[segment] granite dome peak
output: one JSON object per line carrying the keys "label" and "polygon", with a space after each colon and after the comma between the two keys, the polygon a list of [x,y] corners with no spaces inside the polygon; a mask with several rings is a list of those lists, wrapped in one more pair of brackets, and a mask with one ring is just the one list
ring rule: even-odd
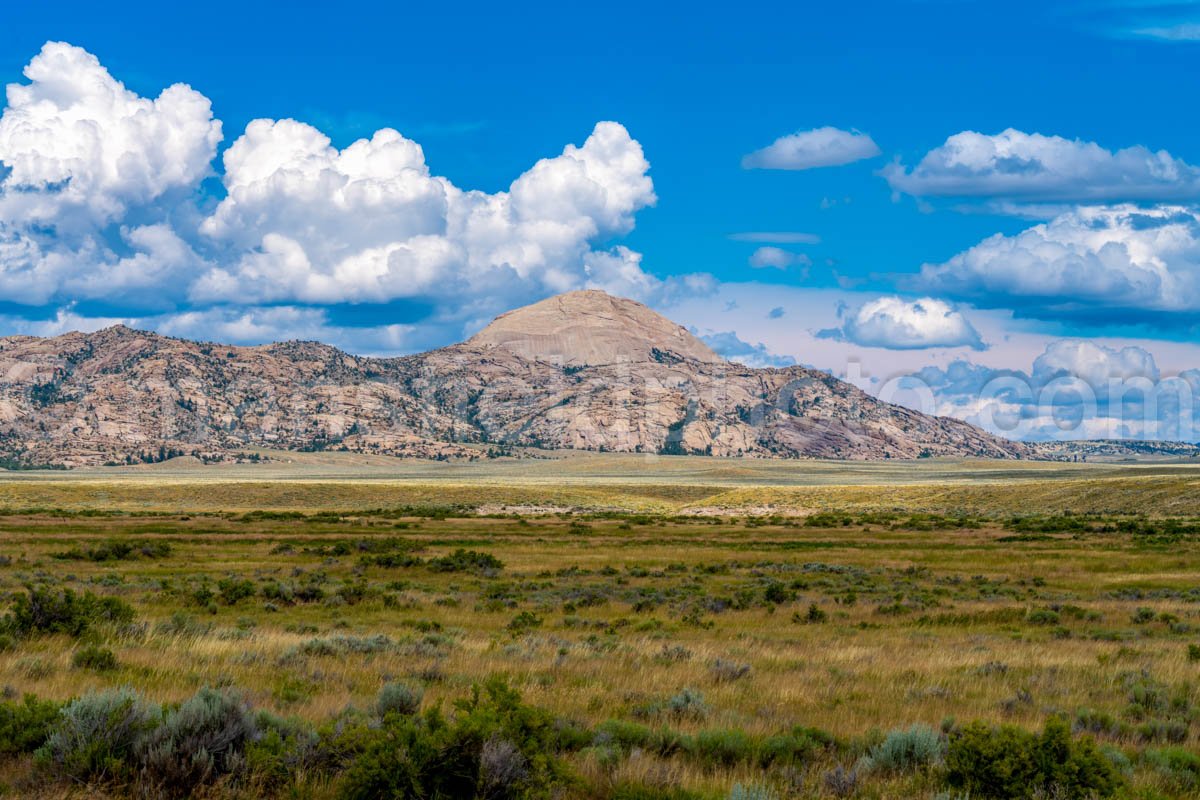
{"label": "granite dome peak", "polygon": [[602,290],[588,289],[563,293],[501,315],[467,342],[468,347],[501,348],[519,356],[563,366],[579,367],[659,360],[666,358],[683,359],[706,363],[718,363],[723,360],[706,344],[683,327],[636,301],[610,295]]}

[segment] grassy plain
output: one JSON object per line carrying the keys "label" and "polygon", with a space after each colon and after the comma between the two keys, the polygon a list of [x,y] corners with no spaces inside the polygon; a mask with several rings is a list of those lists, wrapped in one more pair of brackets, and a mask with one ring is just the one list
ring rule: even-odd
{"label": "grassy plain", "polygon": [[[0,656],[0,681],[10,698],[29,693],[58,702],[106,687],[133,686],[158,703],[181,702],[204,686],[238,686],[255,707],[320,724],[353,708],[368,709],[383,685],[398,681],[423,692],[423,706],[449,705],[491,676],[503,675],[527,703],[596,732],[596,743],[564,756],[586,788],[566,796],[614,797],[621,786],[692,790],[700,797],[725,798],[737,783],[779,797],[936,797],[947,785],[938,763],[913,770],[873,770],[859,762],[892,730],[921,722],[942,733],[974,719],[1036,730],[1055,715],[1102,743],[1125,774],[1125,797],[1200,797],[1200,778],[1160,754],[1200,748],[1200,539],[1200,472],[1191,464],[1077,465],[946,462],[855,464],[583,456],[512,464],[413,464],[376,459],[297,458],[299,463],[201,469],[182,464],[94,472],[5,475],[0,490],[0,590],[13,599],[34,587],[118,597],[134,608],[135,623],[97,628],[82,637],[56,633],[19,637]],[[700,758],[694,748],[634,748],[615,755],[605,725],[630,724],[697,740],[706,732],[743,732],[753,745],[751,755]],[[822,729],[834,739],[800,761],[767,764],[753,746],[797,726]],[[34,792],[41,775],[26,756],[9,759],[0,772],[18,792]],[[302,774],[289,783],[290,796],[333,797],[338,777]],[[116,667],[79,666],[77,652],[88,647],[112,650]],[[498,564],[453,558],[459,549],[494,556]],[[839,769],[855,774],[849,789],[831,776]],[[253,793],[230,782],[221,791]]]}

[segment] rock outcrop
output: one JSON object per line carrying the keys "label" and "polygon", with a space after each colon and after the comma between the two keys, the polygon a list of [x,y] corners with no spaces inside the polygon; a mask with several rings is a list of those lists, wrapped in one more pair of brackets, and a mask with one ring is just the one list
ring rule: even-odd
{"label": "rock outcrop", "polygon": [[357,357],[319,343],[292,342],[256,347],[238,347],[187,341],[118,326],[90,334],[72,333],[52,338],[14,337],[0,340],[0,454],[8,463],[81,465],[153,460],[181,453],[217,458],[252,447],[304,450],[337,449],[428,458],[477,457],[524,447],[713,455],[876,459],[947,455],[1013,458],[1037,456],[1031,446],[998,438],[959,420],[934,417],[882,402],[829,374],[807,368],[755,369],[724,361],[687,331],[640,304],[593,291],[567,293],[506,314],[465,343],[399,359]]}

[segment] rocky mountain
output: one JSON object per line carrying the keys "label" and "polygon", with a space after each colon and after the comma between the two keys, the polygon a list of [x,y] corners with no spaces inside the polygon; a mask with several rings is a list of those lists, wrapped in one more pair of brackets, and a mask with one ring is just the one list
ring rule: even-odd
{"label": "rocky mountain", "polygon": [[755,369],[724,361],[688,331],[637,303],[592,290],[564,294],[503,315],[466,343],[401,358],[361,358],[315,342],[291,342],[255,347],[237,347],[180,340],[118,326],[89,334],[0,339],[0,456],[10,465],[86,465],[151,461],[182,453],[222,459],[251,447],[303,450],[333,449],[438,458],[475,457],[523,448],[579,449],[653,453],[875,459],[946,455],[1016,458],[1037,456],[1030,446],[997,438],[959,420],[933,417],[883,402],[823,372],[800,367]]}

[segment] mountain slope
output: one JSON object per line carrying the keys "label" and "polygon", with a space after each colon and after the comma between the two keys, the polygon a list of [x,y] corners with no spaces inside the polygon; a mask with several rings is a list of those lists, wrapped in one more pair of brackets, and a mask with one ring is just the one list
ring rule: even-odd
{"label": "mountain slope", "polygon": [[882,402],[828,374],[804,368],[755,369],[723,361],[687,331],[637,303],[591,291],[569,293],[505,315],[465,343],[418,355],[387,359],[356,357],[317,343],[293,342],[257,347],[234,347],[185,341],[117,326],[91,334],[0,339],[0,455],[24,463],[77,465],[152,459],[175,452],[219,456],[250,446],[311,450],[328,448],[429,457],[479,455],[465,444],[667,453],[867,459],[949,455],[1019,458],[1037,455],[1031,447],[995,437],[958,420],[932,417]]}

